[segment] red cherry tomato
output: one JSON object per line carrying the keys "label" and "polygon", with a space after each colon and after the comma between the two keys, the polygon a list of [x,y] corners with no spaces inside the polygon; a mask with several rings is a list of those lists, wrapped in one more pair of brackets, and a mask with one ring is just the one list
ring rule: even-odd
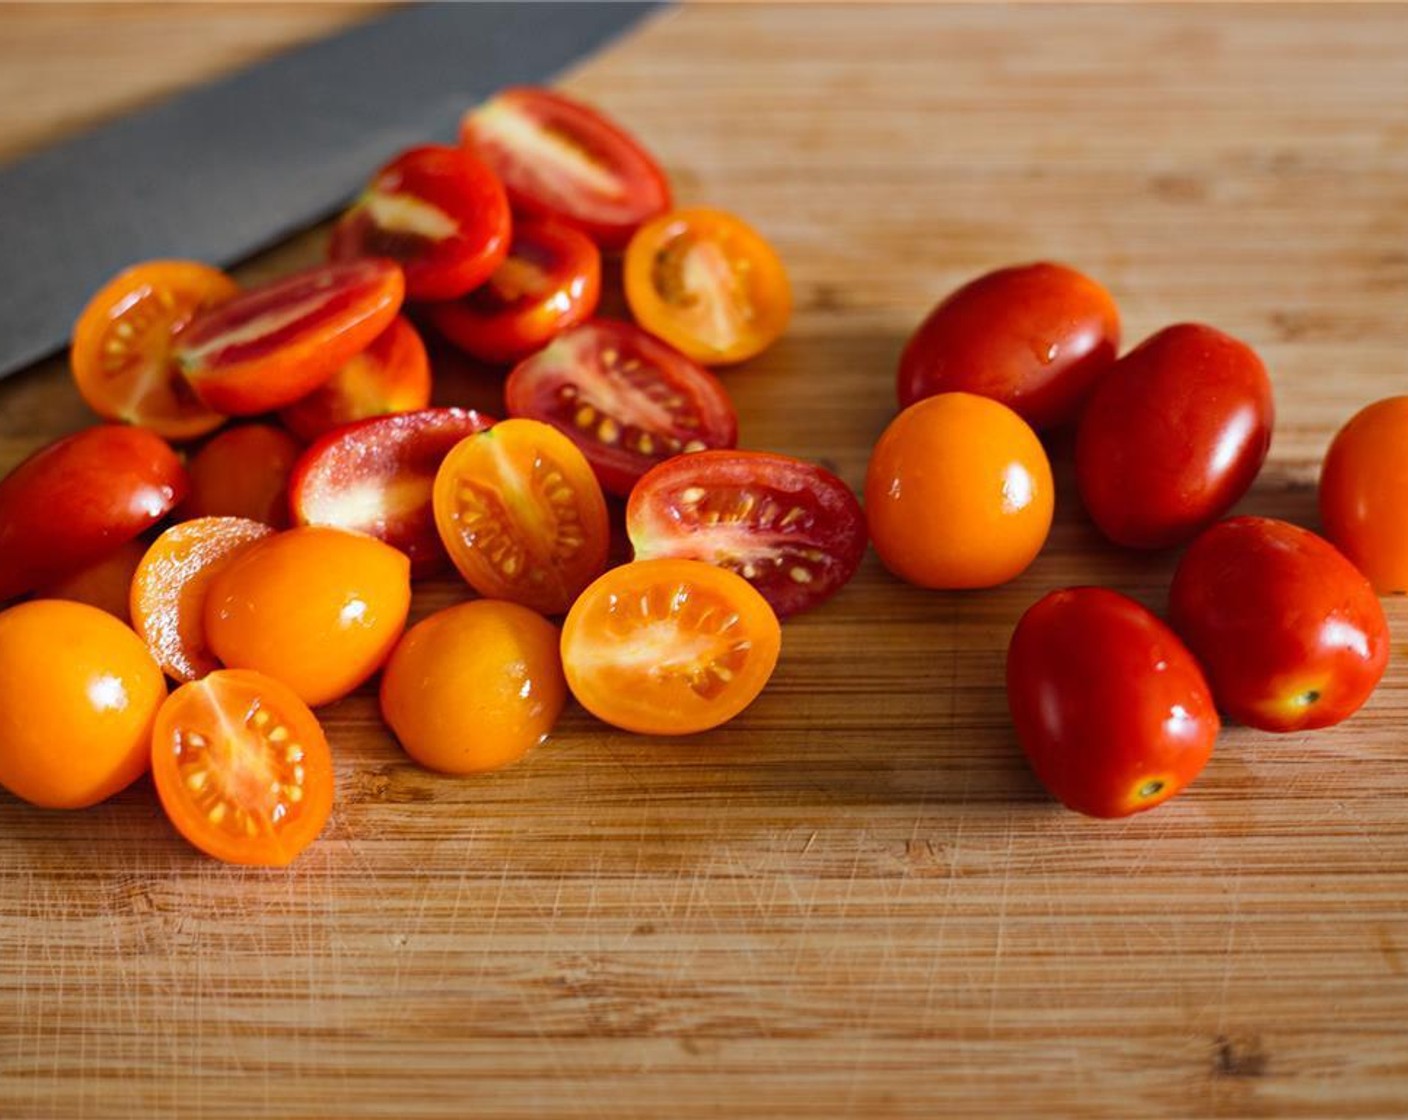
{"label": "red cherry tomato", "polygon": [[493,420],[471,409],[438,408],[369,419],[331,432],[311,446],[294,467],[290,485],[291,506],[295,524],[328,526],[370,534],[405,553],[410,559],[413,579],[430,575],[448,566],[448,556],[436,530],[432,506],[434,477],[446,455],[461,439],[492,426]]}
{"label": "red cherry tomato", "polygon": [[1383,594],[1408,594],[1408,469],[1408,395],[1376,401],[1358,412],[1337,434],[1324,461],[1319,486],[1319,505],[1326,534]]}
{"label": "red cherry tomato", "polygon": [[509,414],[549,423],[578,444],[606,491],[624,496],[649,468],[681,452],[735,446],[738,420],[726,390],[714,375],[662,342],[629,324],[598,320],[567,331],[541,351],[525,360],[510,374],[504,390]]}
{"label": "red cherry tomato", "polygon": [[290,474],[303,449],[297,440],[279,428],[262,424],[247,424],[228,429],[207,442],[190,461],[190,493],[178,511],[183,520],[207,517],[241,517],[282,529],[288,523],[288,491]]}
{"label": "red cherry tomato", "polygon": [[1383,609],[1365,577],[1325,539],[1287,522],[1258,517],[1241,517],[1218,523],[1197,538],[1179,563],[1170,592],[1170,622],[1204,666],[1218,704],[1223,713],[1249,726],[1278,733],[1326,727],[1346,719],[1362,706],[1382,678],[1389,656],[1389,635]]}
{"label": "red cherry tomato", "polygon": [[1023,615],[1010,642],[1007,661],[1007,697],[1017,737],[1035,773],[1049,791],[1071,809],[1095,817],[1121,817],[1152,808],[1178,793],[1203,770],[1221,726],[1211,693],[1196,661],[1174,632],[1140,604],[1106,588],[1078,587],[1049,593]]}
{"label": "red cherry tomato", "polygon": [[670,194],[666,177],[654,159],[626,132],[589,106],[547,90],[526,87],[508,89],[466,114],[462,123],[461,144],[491,166],[503,181],[515,211],[534,217],[557,217],[577,227],[606,249],[621,249],[641,223],[669,208]]}
{"label": "red cherry tomato", "polygon": [[510,363],[542,347],[558,334],[590,317],[600,300],[601,256],[595,244],[574,228],[555,222],[521,222],[515,226],[510,254],[483,286],[456,301],[433,304],[427,310],[432,323],[451,343],[477,359],[490,363]]}
{"label": "red cherry tomato", "polygon": [[374,259],[318,266],[252,289],[193,319],[177,338],[174,355],[195,392],[209,407],[229,415],[249,415],[284,407],[309,394],[364,349],[393,322],[404,297],[404,276],[394,261]]}
{"label": "red cherry tomato", "polygon": [[1162,548],[1184,543],[1225,513],[1244,495],[1259,471],[1269,448],[1274,417],[1271,383],[1262,362],[1249,346],[1211,327],[1183,323],[1158,332],[1112,366],[1093,393],[1079,424],[1076,449],[1077,482],[1088,513],[1103,533],[1117,544],[1138,548]]}
{"label": "red cherry tomato", "polygon": [[130,621],[129,595],[134,573],[147,550],[147,543],[140,535],[100,560],[52,583],[35,588],[33,598],[69,600],[97,607],[125,623]]}
{"label": "red cherry tomato", "polygon": [[965,391],[999,400],[1040,431],[1072,421],[1096,382],[1116,358],[1120,333],[1119,313],[1111,294],[1094,280],[1060,264],[1038,263],[993,271],[959,288],[935,307],[908,342],[900,361],[898,387],[900,408],[946,391]]}
{"label": "red cherry tomato", "polygon": [[90,428],[52,443],[24,460],[0,482],[0,602],[73,573],[107,557],[164,517],[187,492],[187,474],[173,450],[158,436],[142,428],[106,425]]}
{"label": "red cherry tomato", "polygon": [[407,297],[419,300],[455,299],[483,283],[505,258],[509,248],[510,210],[503,186],[489,167],[457,148],[429,145],[407,150],[378,171],[365,193],[333,228],[329,253],[334,262],[372,256],[395,259],[404,269]]}
{"label": "red cherry tomato", "polygon": [[704,451],[672,458],[650,470],[632,490],[626,512],[627,531],[637,560],[671,557],[707,561],[742,575],[764,596],[780,618],[808,609],[833,596],[854,574],[864,554],[867,539],[864,515],[854,494],[839,478],[819,466],[783,455],[748,451]]}

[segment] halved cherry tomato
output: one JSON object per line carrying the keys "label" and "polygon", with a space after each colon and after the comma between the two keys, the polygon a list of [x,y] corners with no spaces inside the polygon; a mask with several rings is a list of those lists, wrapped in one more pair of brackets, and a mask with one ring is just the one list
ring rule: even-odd
{"label": "halved cherry tomato", "polygon": [[81,808],[98,803],[132,783],[147,770],[152,723],[167,690],[161,672],[135,633],[108,613],[83,603],[37,599],[0,612],[0,785],[32,804],[50,808]]}
{"label": "halved cherry tomato", "polygon": [[143,555],[128,585],[132,625],[167,675],[180,682],[195,680],[219,668],[219,663],[209,649],[204,626],[204,603],[215,575],[246,547],[276,531],[264,523],[237,517],[204,517],[180,523],[166,530]]}
{"label": "halved cherry tomato", "polygon": [[455,346],[485,363],[509,363],[535,351],[564,330],[592,316],[599,302],[601,275],[600,254],[596,246],[578,230],[557,222],[522,222],[515,225],[510,253],[484,285],[455,301],[433,304],[426,309],[433,325]]}
{"label": "halved cherry tomato", "polygon": [[147,429],[103,424],[65,437],[32,454],[0,482],[0,602],[102,560],[164,517],[186,494],[189,479],[177,456],[165,441]]}
{"label": "halved cherry tomato", "polygon": [[1041,783],[1070,809],[1099,818],[1121,817],[1152,808],[1177,794],[1202,771],[1213,749],[1221,723],[1200,666],[1175,633],[1139,603],[1105,588],[1077,587],[1048,593],[1023,615],[1010,642],[1007,659],[1007,697],[1018,740]]}
{"label": "halved cherry tomato", "polygon": [[588,711],[616,727],[647,734],[682,735],[710,729],[732,719],[757,697],[772,675],[780,650],[781,628],[773,609],[750,583],[726,569],[692,560],[667,558],[633,562],[608,571],[586,589],[573,605],[562,628],[562,653],[567,682],[574,696]]}
{"label": "halved cherry tomato", "polygon": [[198,451],[189,463],[190,492],[179,511],[182,519],[210,517],[238,517],[259,521],[279,529],[288,524],[288,493],[290,473],[303,450],[299,442],[281,429],[265,424],[244,424],[218,434]]}
{"label": "halved cherry tomato", "polygon": [[639,228],[626,251],[623,274],[625,294],[632,313],[641,327],[698,361],[708,365],[739,363],[763,351],[783,333],[791,314],[791,289],[783,264],[769,243],[740,219],[721,211],[699,208],[667,213]]}
{"label": "halved cherry tomato", "polygon": [[353,358],[318,389],[278,413],[283,423],[303,440],[310,441],[342,425],[375,416],[423,409],[429,405],[432,389],[431,369],[425,347],[414,327],[400,315],[369,347]]}
{"label": "halved cherry tomato", "polygon": [[329,255],[334,262],[372,256],[394,259],[404,268],[407,297],[418,300],[444,300],[458,297],[483,283],[504,259],[509,247],[510,211],[504,188],[490,167],[458,148],[427,144],[404,152],[380,169],[365,192],[332,230]]}
{"label": "halved cherry tomato", "polygon": [[465,437],[490,427],[495,421],[471,409],[440,408],[373,418],[333,431],[312,445],[295,465],[290,483],[291,507],[295,524],[329,526],[370,534],[404,552],[410,558],[412,578],[427,576],[447,566],[448,556],[436,530],[432,506],[432,491],[436,473],[448,452]]}
{"label": "halved cherry tomato", "polygon": [[306,703],[317,708],[353,691],[380,667],[401,635],[410,605],[409,561],[402,553],[369,536],[326,527],[299,527],[258,540],[223,565],[213,578],[206,595],[203,621],[209,647],[227,667],[252,669],[283,681]]}
{"label": "halved cherry tomato", "polygon": [[737,438],[736,410],[720,380],[677,351],[630,324],[598,320],[567,331],[514,369],[504,387],[509,414],[547,422],[578,444],[607,492],[624,496],[648,469],[681,452],[733,447]]}
{"label": "halved cherry tomato", "polygon": [[858,500],[840,479],[817,465],[783,455],[749,451],[704,451],[667,460],[645,475],[630,494],[625,523],[637,561],[665,556],[701,560],[732,570],[757,587],[781,619],[830,599],[855,573],[868,544],[864,516]]}
{"label": "halved cherry tomato", "polygon": [[194,439],[219,427],[225,418],[201,403],[189,386],[173,356],[175,338],[192,318],[233,298],[240,290],[234,280],[219,270],[195,261],[150,261],[128,268],[108,282],[88,303],[75,325],[70,361],[75,383],[88,405],[102,417],[141,425],[170,440]]}
{"label": "halved cherry tomato", "polygon": [[491,166],[503,181],[515,211],[533,217],[557,217],[578,228],[606,249],[619,249],[641,223],[669,208],[670,194],[666,177],[654,159],[625,131],[592,108],[554,92],[536,88],[509,88],[466,114],[461,125],[461,144]]}
{"label": "halved cherry tomato", "polygon": [[1408,396],[1398,396],[1374,402],[1360,411],[1337,433],[1325,458],[1319,484],[1319,506],[1326,534],[1383,594],[1408,594]]}
{"label": "halved cherry tomato", "polygon": [[532,420],[511,419],[462,440],[444,459],[434,483],[433,504],[436,526],[453,562],[467,582],[484,596],[517,602],[548,615],[565,612],[583,588],[604,570],[608,554],[608,528],[605,501],[600,487],[580,449],[552,427]]}
{"label": "halved cherry tomato", "polygon": [[393,321],[404,299],[403,271],[392,260],[370,259],[318,266],[254,288],[193,319],[176,339],[175,358],[199,398],[208,406],[227,415],[250,415],[284,407],[312,392],[376,339]]}
{"label": "halved cherry tomato", "polygon": [[1044,262],[996,270],[964,285],[937,305],[909,340],[900,361],[898,391],[901,408],[943,391],[965,391],[991,397],[1013,409],[1038,431],[1073,420],[1098,379],[1116,359],[1120,334],[1119,314],[1112,295],[1096,281],[1066,266]]}
{"label": "halved cherry tomato", "polygon": [[147,543],[141,536],[120,546],[117,550],[98,561],[59,580],[36,589],[33,597],[43,599],[59,599],[84,603],[97,607],[126,623],[130,620],[129,597],[134,572],[147,550]]}
{"label": "halved cherry tomato", "polygon": [[256,672],[221,669],[172,693],[158,713],[150,747],[154,784],[168,819],[188,842],[210,856],[232,864],[279,867],[288,865],[319,836],[330,815],[334,792],[334,771],[326,738],[314,714],[286,685]]}

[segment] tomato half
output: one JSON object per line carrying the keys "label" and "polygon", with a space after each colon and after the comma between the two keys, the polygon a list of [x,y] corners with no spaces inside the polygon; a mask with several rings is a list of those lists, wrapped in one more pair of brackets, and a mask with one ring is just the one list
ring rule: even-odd
{"label": "tomato half", "polygon": [[309,708],[285,685],[260,673],[221,669],[172,693],[159,710],[150,746],[153,777],[159,799],[169,820],[187,841],[210,856],[232,864],[279,867],[288,865],[321,833],[330,815],[335,788],[331,755],[322,728]]}
{"label": "tomato half", "polygon": [[678,352],[630,324],[598,320],[567,331],[514,369],[504,387],[509,414],[539,420],[552,425],[580,447],[607,492],[624,496],[649,468],[682,452],[735,446],[738,419],[725,387],[715,376]]}
{"label": "tomato half", "polygon": [[839,478],[817,465],[783,455],[749,451],[704,451],[667,460],[647,473],[630,493],[625,522],[636,560],[666,557],[697,559],[724,567],[749,580],[782,618],[817,605],[834,595],[856,572],[868,543],[864,515],[855,496]]}
{"label": "tomato half", "polygon": [[329,255],[334,262],[374,256],[396,260],[404,270],[407,297],[418,300],[451,300],[482,284],[506,257],[510,235],[510,210],[504,188],[490,167],[458,148],[428,145],[407,150],[379,170],[365,192],[332,230]]}
{"label": "tomato half", "polygon": [[1204,769],[1221,726],[1212,695],[1197,662],[1175,633],[1139,603],[1105,588],[1077,587],[1048,593],[1024,614],[1011,639],[1007,659],[1007,697],[1017,737],[1035,773],[1049,791],[1071,809],[1095,817],[1121,817],[1152,808],[1177,794]]}
{"label": "tomato half", "polygon": [[598,111],[561,94],[538,88],[522,87],[505,90],[464,115],[460,138],[464,147],[485,161],[504,183],[514,210],[530,217],[555,217],[572,224],[607,249],[621,248],[640,224],[670,207],[669,185],[659,165],[637,141]]}
{"label": "tomato half", "polygon": [[448,452],[465,437],[490,427],[494,420],[470,409],[437,408],[370,419],[333,431],[312,445],[296,464],[290,483],[290,502],[295,523],[302,525],[323,525],[370,534],[400,550],[410,558],[413,579],[431,574],[447,566],[448,556],[437,532],[432,507],[432,492],[436,473]]}
{"label": "tomato half", "polygon": [[214,517],[241,517],[280,528],[288,524],[288,490],[290,473],[302,452],[302,445],[282,429],[266,424],[243,424],[219,433],[197,452],[189,463],[190,491],[179,512],[183,519]]}
{"label": "tomato half", "polygon": [[590,317],[598,305],[601,281],[600,253],[594,243],[577,230],[559,222],[521,222],[515,225],[510,253],[485,284],[458,300],[430,305],[426,310],[432,323],[455,346],[485,363],[510,363],[540,348],[560,332]]}
{"label": "tomato half", "polygon": [[708,730],[732,719],[756,698],[771,677],[781,648],[781,626],[767,601],[746,580],[723,568],[693,560],[667,558],[634,562],[609,570],[582,593],[565,620],[562,637],[563,664],[570,691],[587,710],[611,725],[645,734],[680,735]]}
{"label": "tomato half", "polygon": [[387,329],[401,307],[405,291],[402,271],[392,260],[370,259],[318,266],[251,289],[192,320],[177,338],[174,356],[198,397],[208,406],[227,415],[250,415],[281,408],[313,392]]}
{"label": "tomato half", "polygon": [[66,576],[105,558],[160,520],[186,495],[188,475],[173,450],[158,435],[143,429],[103,424],[55,441],[23,461],[0,482],[0,602]]}
{"label": "tomato half", "polygon": [[1272,389],[1265,367],[1250,346],[1204,324],[1179,324],[1156,333],[1110,367],[1094,391],[1079,423],[1076,445],[1077,483],[1085,507],[1098,528],[1115,543],[1134,548],[1166,548],[1186,542],[1229,510],[1250,488],[1269,450],[1274,416]]}
{"label": "tomato half", "polygon": [[432,489],[434,516],[438,532],[461,576],[482,596],[514,601],[546,614],[564,613],[584,587],[604,570],[608,554],[609,534],[604,496],[586,460],[574,444],[550,426],[531,420],[511,419],[462,440],[444,459]]}
{"label": "tomato half", "polygon": [[627,248],[623,275],[626,298],[636,321],[645,329],[703,364],[734,364],[759,354],[781,336],[791,316],[791,289],[783,263],[768,242],[742,220],[721,211],[699,208],[665,214],[640,227]]}
{"label": "tomato half", "polygon": [[105,285],[86,305],[75,326],[69,361],[78,390],[90,407],[102,417],[141,425],[170,440],[194,439],[219,427],[225,418],[202,403],[190,388],[173,356],[176,337],[192,318],[233,298],[240,291],[235,281],[221,271],[196,261],[149,261],[124,270]]}
{"label": "tomato half", "polygon": [[125,623],[130,620],[129,598],[132,579],[137,567],[147,550],[147,543],[142,536],[127,542],[105,557],[58,580],[35,589],[33,597],[43,599],[61,599],[95,606]]}
{"label": "tomato half", "polygon": [[1325,533],[1383,594],[1408,594],[1408,395],[1380,400],[1362,409],[1337,433],[1324,460],[1319,485],[1319,505]]}

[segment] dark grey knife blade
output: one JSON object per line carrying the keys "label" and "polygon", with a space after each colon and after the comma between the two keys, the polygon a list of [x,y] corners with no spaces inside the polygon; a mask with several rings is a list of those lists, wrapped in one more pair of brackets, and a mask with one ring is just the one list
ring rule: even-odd
{"label": "dark grey knife blade", "polygon": [[659,3],[543,3],[439,4],[409,7],[290,52],[28,157],[0,171],[0,377],[61,348],[83,303],[112,274],[141,259],[174,255],[228,265],[335,211],[398,149],[420,142],[451,141],[463,110],[506,84],[540,83],[629,28]]}

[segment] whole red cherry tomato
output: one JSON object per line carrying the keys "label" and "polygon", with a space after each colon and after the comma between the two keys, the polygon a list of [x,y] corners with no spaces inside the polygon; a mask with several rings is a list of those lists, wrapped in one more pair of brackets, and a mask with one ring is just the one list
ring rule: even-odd
{"label": "whole red cherry tomato", "polygon": [[1287,522],[1259,517],[1241,517],[1218,523],[1197,538],[1179,563],[1170,592],[1170,622],[1204,666],[1220,710],[1243,723],[1266,731],[1283,732],[1313,729],[1339,723],[1359,709],[1380,681],[1389,658],[1389,635],[1383,610],[1368,581],[1342,554],[1320,536]]}
{"label": "whole red cherry tomato", "polygon": [[189,464],[190,492],[176,513],[181,520],[209,517],[242,517],[282,529],[289,523],[289,476],[302,451],[302,445],[284,430],[267,424],[245,424],[229,428],[213,437],[192,458]]}
{"label": "whole red cherry tomato", "polygon": [[1097,381],[1116,358],[1120,334],[1119,312],[1111,294],[1094,280],[1064,265],[1044,262],[996,270],[967,283],[938,304],[911,337],[900,360],[898,390],[900,408],[942,392],[965,391],[999,400],[1040,431],[1072,421]]}
{"label": "whole red cherry tomato", "polygon": [[1324,461],[1319,486],[1319,505],[1325,533],[1368,578],[1381,594],[1408,594],[1408,396],[1398,396],[1374,402],[1357,413],[1337,434]]}
{"label": "whole red cherry tomato", "polygon": [[1012,637],[1007,658],[1007,696],[1017,737],[1036,775],[1049,791],[1070,808],[1093,817],[1122,817],[1154,807],[1178,793],[1200,773],[1211,754],[1221,723],[1201,668],[1176,634],[1141,604],[1105,588],[1079,587],[1051,592],[1025,612]]}
{"label": "whole red cherry tomato", "polygon": [[1207,325],[1181,324],[1159,331],[1113,365],[1096,388],[1081,419],[1076,444],[1077,483],[1086,508],[1099,529],[1115,543],[1136,548],[1163,548],[1185,543],[1227,511],[1244,495],[1259,471],[1269,448],[1274,417],[1272,389],[1265,367],[1251,347]]}

